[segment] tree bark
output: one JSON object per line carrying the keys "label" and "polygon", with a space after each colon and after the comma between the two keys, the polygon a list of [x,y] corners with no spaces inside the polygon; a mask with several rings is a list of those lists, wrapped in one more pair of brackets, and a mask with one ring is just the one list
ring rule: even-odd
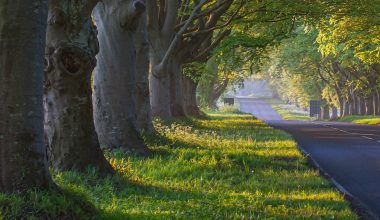
{"label": "tree bark", "polygon": [[366,115],[366,102],[364,97],[361,97],[361,111],[362,109],[361,115]]}
{"label": "tree bark", "polygon": [[96,63],[95,57],[99,50],[96,29],[90,17],[92,7],[88,7],[88,11],[83,13],[88,5],[88,1],[72,1],[50,0],[49,5],[48,26],[47,30],[46,55],[45,81],[44,92],[45,122],[45,134],[47,141],[49,163],[54,170],[58,171],[75,170],[84,171],[90,166],[98,169],[101,174],[112,173],[112,169],[101,151],[93,120],[93,112],[91,96],[92,91],[91,86],[91,75]]}
{"label": "tree bark", "polygon": [[366,115],[374,115],[374,110],[372,96],[368,96],[370,97],[367,97],[365,101],[366,109]]}
{"label": "tree bark", "polygon": [[347,98],[344,98],[344,107],[343,116],[347,116],[350,115],[349,103]]}
{"label": "tree bark", "polygon": [[136,30],[138,23],[138,19],[145,9],[145,5],[143,1],[139,0],[131,0],[127,1],[105,1],[97,5],[93,13],[95,21],[99,31],[98,35],[100,47],[100,52],[97,57],[98,63],[95,69],[94,78],[94,94],[93,94],[95,126],[99,137],[100,143],[108,147],[115,148],[119,148],[141,154],[146,154],[148,150],[138,132],[136,126],[136,104],[135,100],[136,96],[136,62],[135,39]]}
{"label": "tree bark", "polygon": [[192,117],[199,117],[202,115],[200,110],[198,106],[196,95],[197,83],[193,81],[190,77],[184,76],[183,77],[183,85],[184,103],[184,107],[186,115]]}
{"label": "tree bark", "polygon": [[40,188],[48,188],[52,183],[47,164],[43,133],[43,72],[44,66],[43,57],[45,44],[47,5],[47,0],[22,0],[14,1],[0,0],[0,115],[0,191],[8,193],[21,191],[27,188],[35,187]]}
{"label": "tree bark", "polygon": [[353,92],[351,92],[350,99],[350,114],[353,115],[358,115],[357,107],[356,100],[357,102],[356,96],[357,95]]}
{"label": "tree bark", "polygon": [[340,97],[339,98],[339,108],[340,116],[341,118],[344,114],[344,99]]}
{"label": "tree bark", "polygon": [[172,60],[171,63],[172,61],[168,74],[170,74],[170,86],[171,94],[170,92],[171,98],[171,109],[172,117],[180,118],[181,117],[186,117],[184,106],[183,82],[183,79],[182,68],[179,62]]}
{"label": "tree bark", "polygon": [[137,129],[141,131],[143,130],[148,132],[152,132],[154,130],[152,121],[152,117],[150,101],[149,88],[149,45],[147,31],[147,18],[145,13],[140,20],[139,25],[137,30],[136,45],[136,49],[137,53],[136,55],[137,59],[136,64],[137,69],[136,74],[136,116],[137,114],[136,125]]}
{"label": "tree bark", "polygon": [[338,111],[337,107],[333,106],[332,108],[332,112],[331,119],[337,119],[338,117]]}
{"label": "tree bark", "polygon": [[378,101],[376,93],[375,92],[372,96],[373,108],[373,115],[377,115],[378,111]]}
{"label": "tree bark", "polygon": [[172,117],[171,107],[170,84],[170,74],[163,74],[159,75],[155,73],[154,67],[158,65],[160,60],[158,57],[151,52],[151,74],[149,79],[150,81],[150,93],[151,99],[152,115],[166,120]]}
{"label": "tree bark", "polygon": [[325,120],[331,119],[330,118],[330,112],[329,107],[330,106],[326,105],[322,108],[321,114],[321,118]]}

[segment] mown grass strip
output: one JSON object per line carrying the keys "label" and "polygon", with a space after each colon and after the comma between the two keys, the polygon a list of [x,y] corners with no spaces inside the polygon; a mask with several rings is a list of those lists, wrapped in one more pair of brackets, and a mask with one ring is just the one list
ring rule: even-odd
{"label": "mown grass strip", "polygon": [[346,116],[339,119],[338,120],[338,121],[345,122],[351,122],[359,124],[377,125],[380,125],[380,116]]}
{"label": "mown grass strip", "polygon": [[267,219],[357,219],[357,215],[350,210],[349,205],[339,193],[331,187],[330,183],[308,166],[306,158],[299,151],[296,144],[288,134],[272,128],[249,115],[241,114],[213,113],[206,119],[177,120],[170,123],[159,121],[154,122],[158,135],[145,135],[145,140],[155,154],[148,158],[142,158],[122,152],[107,153],[110,162],[119,173],[118,176],[100,179],[92,169],[86,175],[73,172],[54,174],[54,179],[67,194],[29,192],[29,197],[0,195],[1,214],[2,218],[37,218],[48,215],[52,220],[67,216],[71,218],[124,219]]}

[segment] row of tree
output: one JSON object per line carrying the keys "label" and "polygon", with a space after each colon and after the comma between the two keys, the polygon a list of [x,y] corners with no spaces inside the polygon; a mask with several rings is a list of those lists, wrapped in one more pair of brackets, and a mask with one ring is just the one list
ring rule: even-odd
{"label": "row of tree", "polygon": [[379,55],[380,47],[379,34],[380,26],[371,19],[369,14],[347,14],[343,16],[335,15],[311,25],[299,24],[291,37],[281,42],[279,46],[273,47],[268,50],[268,58],[262,66],[262,75],[269,80],[274,90],[283,98],[302,107],[307,107],[310,100],[322,100],[322,117],[326,119],[330,117],[337,118],[339,108],[341,116],[352,115],[380,115],[380,64]]}
{"label": "row of tree", "polygon": [[105,158],[100,146],[130,150],[145,156],[150,153],[141,136],[140,131],[153,131],[152,117],[157,116],[167,120],[173,117],[199,116],[200,112],[196,100],[196,83],[193,76],[199,73],[182,74],[182,66],[197,61],[207,61],[211,51],[230,33],[229,27],[244,5],[246,1],[221,0],[179,1],[109,0],[105,1],[93,0],[64,1],[60,0],[22,0],[10,2],[2,0],[0,4],[0,94],[1,98],[0,113],[0,191],[11,192],[34,186],[44,188],[53,185],[49,172],[49,166],[56,171],[76,170],[81,171],[90,166],[94,167],[103,175],[114,172]]}
{"label": "row of tree", "polygon": [[[142,155],[150,154],[141,137],[141,131],[153,131],[152,116],[167,119],[175,117],[191,117],[200,115],[196,94],[207,94],[206,104],[213,105],[229,83],[241,82],[241,71],[251,72],[261,64],[261,56],[266,53],[267,45],[275,45],[289,36],[298,21],[325,17],[334,10],[344,14],[347,2],[343,0],[333,1],[314,0],[306,4],[304,0],[289,1],[277,0],[254,1],[240,0],[102,0],[0,0],[0,192],[12,192],[33,186],[43,188],[53,185],[49,172],[49,165],[54,171],[77,170],[81,171],[92,165],[104,175],[114,172],[105,158],[100,146],[134,151]],[[376,52],[361,55],[367,57]],[[347,68],[340,62],[340,68]]]}

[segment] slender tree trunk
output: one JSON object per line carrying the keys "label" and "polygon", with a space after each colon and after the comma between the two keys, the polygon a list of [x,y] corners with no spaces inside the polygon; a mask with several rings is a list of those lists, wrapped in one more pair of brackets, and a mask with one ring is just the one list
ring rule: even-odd
{"label": "slender tree trunk", "polygon": [[45,44],[47,5],[47,0],[24,0],[14,1],[0,0],[0,122],[0,192],[18,192],[30,187],[45,188],[52,184],[47,164],[43,133],[43,72],[44,66],[43,57]]}
{"label": "slender tree trunk", "polygon": [[358,115],[357,106],[357,102],[356,104],[357,99],[356,98],[356,94],[352,92],[350,98],[350,109],[351,115]]}
{"label": "slender tree trunk", "polygon": [[359,102],[360,110],[359,114],[361,115],[365,115],[365,102],[363,97],[359,96]]}
{"label": "slender tree trunk", "polygon": [[347,116],[350,115],[349,103],[347,98],[344,98],[344,109],[343,116]]}
{"label": "slender tree trunk", "polygon": [[140,20],[136,38],[136,52],[137,50],[136,59],[137,57],[136,65],[137,69],[136,74],[136,111],[137,117],[136,122],[136,126],[139,131],[143,130],[148,132],[152,132],[154,130],[152,122],[152,117],[150,101],[149,88],[149,45],[147,31],[147,18],[145,13]]}
{"label": "slender tree trunk", "polygon": [[201,112],[198,106],[196,95],[197,83],[193,81],[190,77],[184,76],[183,77],[183,81],[184,101],[184,108],[187,116],[194,117],[199,117],[201,116]]}
{"label": "slender tree trunk", "polygon": [[344,99],[340,97],[339,100],[339,106],[340,116],[342,117],[344,114]]}
{"label": "slender tree trunk", "polygon": [[370,97],[367,97],[365,101],[366,107],[366,115],[372,115],[374,114],[373,109],[374,111],[372,96],[368,96]]}
{"label": "slender tree trunk", "polygon": [[338,117],[338,110],[334,105],[332,108],[332,114],[331,119],[337,119]]}
{"label": "slender tree trunk", "polygon": [[183,79],[182,68],[179,62],[172,60],[172,62],[169,74],[170,74],[171,80],[170,88],[171,92],[171,108],[172,116],[175,117],[186,117],[184,106],[183,84]]}
{"label": "slender tree trunk", "polygon": [[99,137],[100,143],[108,147],[115,148],[119,148],[143,154],[147,153],[148,151],[139,134],[135,125],[136,119],[136,109],[135,105],[136,91],[136,65],[135,34],[138,23],[138,18],[144,12],[145,6],[142,1],[135,0],[133,1],[105,1],[97,5],[93,13],[99,32],[98,36],[100,45],[100,52],[98,56],[98,64],[95,69],[94,78],[94,93],[93,97],[95,126]]}
{"label": "slender tree trunk", "polygon": [[321,114],[321,118],[325,120],[330,119],[330,112],[329,107],[330,106],[326,105],[322,108]]}
{"label": "slender tree trunk", "polygon": [[93,120],[91,95],[92,91],[91,86],[91,75],[96,63],[95,57],[98,52],[98,43],[95,28],[90,17],[91,9],[87,12],[87,19],[82,13],[86,5],[85,1],[71,1],[51,0],[49,3],[49,9],[46,50],[46,55],[47,65],[45,71],[45,84],[44,95],[45,117],[45,133],[47,141],[49,162],[52,168],[57,171],[74,170],[84,171],[90,166],[97,168],[102,174],[111,173],[112,169],[101,151]]}
{"label": "slender tree trunk", "polygon": [[378,111],[378,101],[376,93],[375,92],[372,96],[373,108],[373,115],[377,115]]}

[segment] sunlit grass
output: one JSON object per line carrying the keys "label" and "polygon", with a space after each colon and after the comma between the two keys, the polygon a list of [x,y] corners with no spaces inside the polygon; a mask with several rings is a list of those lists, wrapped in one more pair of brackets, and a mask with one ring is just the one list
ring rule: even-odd
{"label": "sunlit grass", "polygon": [[266,98],[265,101],[273,107],[273,109],[277,111],[282,118],[282,119],[287,120],[310,120],[310,118],[308,114],[298,112],[293,109],[283,107],[286,106],[286,103],[278,99],[268,98]]}
{"label": "sunlit grass", "polygon": [[[158,135],[145,136],[145,140],[154,153],[154,157],[142,158],[122,152],[107,153],[107,157],[119,174],[113,177],[100,179],[92,169],[86,174],[71,172],[55,174],[54,180],[65,193],[35,193],[34,199],[18,196],[0,196],[1,214],[4,218],[35,217],[48,216],[52,219],[58,219],[63,216],[74,216],[78,219],[92,218],[103,219],[356,219],[357,217],[349,208],[348,204],[338,192],[331,187],[328,181],[319,176],[318,172],[309,167],[305,158],[299,151],[296,144],[288,134],[274,129],[249,115],[241,114],[213,113],[206,119],[192,119],[175,121],[170,123],[156,120],[155,125]],[[27,202],[32,201],[32,206]]]}
{"label": "sunlit grass", "polygon": [[351,122],[359,124],[377,125],[380,125],[380,116],[345,116],[345,117],[338,119],[338,121],[345,122]]}

